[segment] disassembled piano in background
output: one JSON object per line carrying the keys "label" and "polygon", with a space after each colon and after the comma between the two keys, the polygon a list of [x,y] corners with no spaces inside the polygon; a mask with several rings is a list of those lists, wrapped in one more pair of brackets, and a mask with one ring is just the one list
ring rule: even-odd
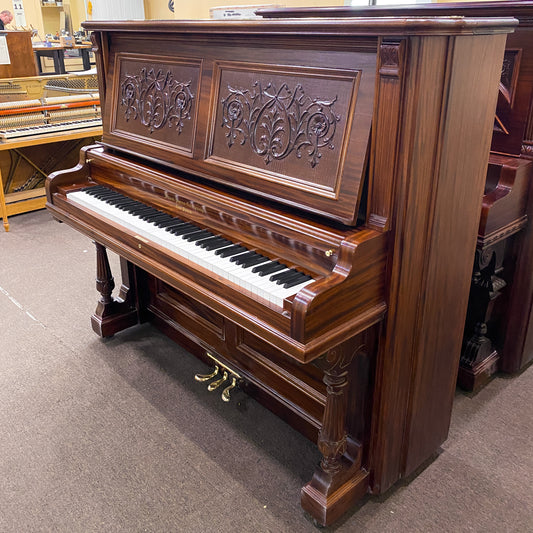
{"label": "disassembled piano in background", "polygon": [[44,208],[45,204],[44,181],[49,173],[70,164],[74,165],[79,157],[79,151],[82,146],[94,143],[102,134],[100,105],[96,73],[88,74],[70,74],[54,76],[0,79],[0,216],[3,220],[4,230],[9,231],[8,216]]}
{"label": "disassembled piano in background", "polygon": [[[83,150],[78,166],[52,174],[47,181],[47,206],[55,216],[96,241],[98,289],[102,295],[92,319],[93,329],[104,338],[148,319],[215,370],[202,377],[227,400],[237,385],[317,443],[323,457],[310,482],[302,488],[301,503],[320,525],[331,524],[365,493],[381,494],[400,478],[409,475],[432,456],[447,436],[454,393],[499,80],[506,38],[517,22],[513,19],[387,19],[238,22],[198,21],[89,22],[84,27],[93,32],[103,111],[103,143]],[[105,249],[109,248],[121,256],[122,283],[118,298],[112,298],[114,283]]]}
{"label": "disassembled piano in background", "polygon": [[458,382],[463,389],[478,391],[496,371],[515,373],[525,368],[533,359],[533,229],[530,222],[533,213],[533,1],[507,1],[505,2],[435,3],[394,6],[261,9],[257,12],[266,18],[416,16],[453,16],[486,17],[512,16],[519,19],[519,28],[508,37],[500,84],[500,91],[494,126],[490,160],[485,187],[465,331]]}

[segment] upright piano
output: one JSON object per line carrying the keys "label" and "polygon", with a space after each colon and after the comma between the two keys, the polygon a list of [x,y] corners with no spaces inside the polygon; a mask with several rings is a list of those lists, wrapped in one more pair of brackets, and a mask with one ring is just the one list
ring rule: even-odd
{"label": "upright piano", "polygon": [[483,206],[479,224],[476,250],[458,379],[458,384],[465,390],[479,391],[496,372],[517,373],[533,361],[533,229],[531,222],[533,215],[533,1],[498,1],[437,3],[356,7],[341,6],[318,8],[264,8],[257,11],[262,17],[275,18],[388,17],[392,16],[411,17],[452,16],[481,17],[513,16],[519,20],[519,25],[515,32],[508,36],[501,75],[497,108],[494,122],[489,165],[483,198]]}
{"label": "upright piano", "polygon": [[[321,525],[331,524],[366,493],[380,494],[433,456],[448,434],[478,224],[506,36],[516,25],[515,19],[386,19],[241,22],[197,21],[89,22],[98,67],[104,131],[102,143],[82,150],[78,166],[52,174],[46,182],[47,206],[55,217],[89,236],[96,244],[96,285],[101,296],[91,320],[94,331],[104,337],[149,320],[208,365],[196,376],[227,401],[238,386],[317,443],[323,458],[301,493],[301,506]],[[114,282],[106,249],[120,254],[122,280],[118,297],[113,297]]]}

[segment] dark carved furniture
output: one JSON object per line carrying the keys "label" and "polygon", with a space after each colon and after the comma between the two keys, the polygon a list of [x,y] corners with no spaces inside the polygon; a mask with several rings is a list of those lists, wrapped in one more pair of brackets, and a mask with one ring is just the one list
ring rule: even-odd
{"label": "dark carved furniture", "polygon": [[[99,304],[92,321],[95,332],[107,337],[138,322],[151,321],[216,370],[196,379],[210,382],[209,389],[222,388],[225,401],[237,384],[318,444],[323,459],[301,494],[302,506],[321,524],[330,524],[366,493],[380,494],[434,455],[448,433],[478,224],[506,36],[516,23],[514,19],[440,19],[432,20],[386,19],[289,22],[90,22],[84,26],[93,32],[104,113],[103,144],[83,151],[78,167],[53,174],[47,181],[47,205],[55,217],[72,225],[97,242]],[[260,268],[283,268],[283,280],[304,280],[278,294],[275,276],[244,278],[235,263],[259,261]],[[113,299],[107,247],[122,256],[122,285],[118,299]],[[142,225],[142,217],[152,220],[161,227],[153,231]],[[124,208],[137,214],[124,216]]]}
{"label": "dark carved furniture", "polygon": [[257,12],[267,18],[413,16],[513,16],[521,21],[516,31],[508,37],[502,69],[498,102],[493,131],[490,162],[483,202],[464,339],[458,382],[463,389],[478,391],[497,370],[512,373],[523,370],[533,359],[533,240],[529,221],[533,213],[533,197],[530,188],[533,181],[533,1],[506,1],[502,2],[441,3],[392,6],[262,9]]}

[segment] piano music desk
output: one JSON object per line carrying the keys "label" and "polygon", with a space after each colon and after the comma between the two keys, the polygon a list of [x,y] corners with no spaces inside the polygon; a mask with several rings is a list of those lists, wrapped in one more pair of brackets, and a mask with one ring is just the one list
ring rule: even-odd
{"label": "piano music desk", "polygon": [[[36,210],[43,209],[46,203],[45,188],[41,187],[31,190],[12,193],[4,193],[4,185],[0,168],[0,217],[2,218],[5,231],[9,231],[9,227],[8,216],[19,214]],[[9,140],[0,144],[0,151],[10,150],[17,151],[24,147],[42,144],[48,144],[61,141],[80,139],[101,135],[102,131],[102,127],[93,127],[74,130],[59,134],[54,134],[38,135]],[[38,172],[45,173],[29,160],[28,161]]]}

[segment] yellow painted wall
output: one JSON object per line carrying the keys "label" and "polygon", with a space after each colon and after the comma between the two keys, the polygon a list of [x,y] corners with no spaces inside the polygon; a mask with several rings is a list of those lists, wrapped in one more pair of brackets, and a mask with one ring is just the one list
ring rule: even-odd
{"label": "yellow painted wall", "polygon": [[[173,19],[174,15],[168,8],[168,0],[144,0],[145,16],[146,19],[158,20]],[[181,3],[180,0],[175,0],[175,4],[179,5]],[[184,3],[189,3],[188,1]]]}
{"label": "yellow painted wall", "polygon": [[[298,7],[335,6],[344,5],[343,0],[286,0],[283,2],[277,2],[259,1],[255,2],[248,0],[198,0],[182,2],[175,0],[175,7],[174,18],[179,19],[194,19],[209,18],[209,9],[215,7],[224,7],[242,5],[277,5],[285,7]],[[145,6],[157,2],[157,0],[145,0]],[[165,5],[168,3],[164,0]]]}

